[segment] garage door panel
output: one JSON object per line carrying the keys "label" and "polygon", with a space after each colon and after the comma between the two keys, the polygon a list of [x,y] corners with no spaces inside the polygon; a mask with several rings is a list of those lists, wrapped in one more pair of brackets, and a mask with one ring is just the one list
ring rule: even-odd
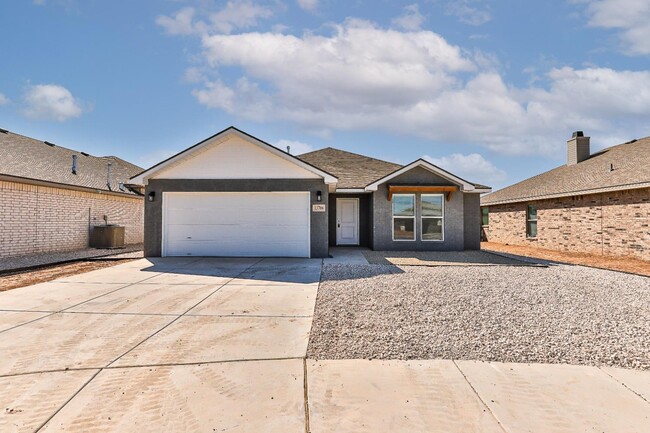
{"label": "garage door panel", "polygon": [[300,241],[296,242],[284,242],[281,247],[282,254],[278,253],[278,243],[262,242],[252,245],[242,245],[241,242],[233,241],[197,241],[193,242],[180,240],[170,242],[168,248],[173,251],[192,251],[183,255],[192,256],[218,256],[229,257],[233,256],[233,251],[237,252],[236,256],[243,257],[283,256],[290,257],[304,257],[304,243]]}
{"label": "garage door panel", "polygon": [[165,255],[240,256],[282,256],[309,257],[309,239],[310,235],[309,220],[309,193],[166,193],[163,198],[165,210]]}
{"label": "garage door panel", "polygon": [[245,230],[250,238],[264,241],[279,242],[304,240],[304,234],[298,231],[303,227],[299,225],[288,226],[232,225],[201,225],[170,225],[168,240],[173,241],[226,241],[231,240],[235,242],[241,242],[241,229]]}

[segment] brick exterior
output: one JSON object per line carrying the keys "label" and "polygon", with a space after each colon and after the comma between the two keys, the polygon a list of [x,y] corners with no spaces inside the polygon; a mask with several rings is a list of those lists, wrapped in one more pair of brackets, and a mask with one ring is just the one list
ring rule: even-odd
{"label": "brick exterior", "polygon": [[[487,241],[516,245],[534,246],[563,251],[582,252],[610,256],[629,256],[650,261],[650,188],[638,189],[518,203],[487,206],[489,210],[489,225],[483,228],[484,237]],[[538,216],[538,237],[533,239],[526,239],[526,209],[528,204],[536,205]]]}
{"label": "brick exterior", "polygon": [[117,224],[125,226],[125,244],[143,243],[143,216],[144,212],[143,199],[139,197],[119,196],[113,194],[88,192],[5,181],[0,181],[0,257],[46,252],[76,250],[88,247],[90,225],[104,225],[103,215],[107,215],[109,224]]}

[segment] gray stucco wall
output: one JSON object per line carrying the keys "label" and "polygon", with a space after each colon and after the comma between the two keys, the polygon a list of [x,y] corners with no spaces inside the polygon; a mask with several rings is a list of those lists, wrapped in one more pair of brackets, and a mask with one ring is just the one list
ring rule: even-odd
{"label": "gray stucco wall", "polygon": [[[144,254],[148,257],[157,257],[161,256],[162,228],[162,208],[163,192],[263,192],[286,191],[310,191],[311,204],[317,204],[317,191],[321,191],[322,197],[321,204],[328,204],[328,187],[322,180],[314,179],[238,179],[234,180],[204,179],[151,179],[146,187],[145,192],[145,209]],[[328,256],[328,221],[329,205],[325,213],[311,212],[311,257],[320,258]],[[148,194],[155,191],[155,200],[151,202],[147,200]]]}
{"label": "gray stucco wall", "polygon": [[481,228],[480,194],[476,193],[464,193],[464,242],[466,250],[476,250],[480,249]]}
{"label": "gray stucco wall", "polygon": [[[418,251],[429,250],[448,251],[463,250],[465,246],[464,233],[465,228],[464,211],[464,194],[460,192],[453,193],[450,201],[444,201],[444,241],[421,241],[421,205],[420,194],[416,194],[416,241],[392,241],[392,204],[388,199],[388,185],[383,183],[373,195],[373,250],[414,250]],[[405,185],[448,186],[453,184],[423,168],[417,167],[412,170],[389,181],[389,185]],[[476,213],[480,212],[476,207]]]}

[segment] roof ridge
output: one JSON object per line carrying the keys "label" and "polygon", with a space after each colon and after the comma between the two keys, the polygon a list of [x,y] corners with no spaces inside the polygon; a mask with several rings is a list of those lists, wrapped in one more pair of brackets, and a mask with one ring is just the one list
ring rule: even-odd
{"label": "roof ridge", "polygon": [[396,163],[369,156],[332,147],[330,146],[310,152],[298,156],[302,156],[320,152],[327,150],[331,150],[356,156],[361,157],[366,159],[370,159],[384,163],[392,164],[398,166],[403,167],[403,165]]}

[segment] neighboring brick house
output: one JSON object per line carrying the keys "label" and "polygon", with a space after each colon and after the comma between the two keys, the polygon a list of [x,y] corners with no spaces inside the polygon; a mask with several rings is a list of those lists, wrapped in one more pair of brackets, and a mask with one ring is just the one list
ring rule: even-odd
{"label": "neighboring brick house", "polygon": [[483,233],[485,240],[515,245],[535,246],[549,249],[615,256],[627,256],[650,260],[650,137],[631,141],[590,154],[590,139],[578,130],[567,143],[567,164],[482,197],[481,201]]}
{"label": "neighboring brick house", "polygon": [[143,169],[113,156],[97,157],[0,129],[0,257],[88,248],[90,226],[105,224],[105,216],[109,224],[125,225],[125,244],[143,243],[143,197],[136,189],[122,183]]}

